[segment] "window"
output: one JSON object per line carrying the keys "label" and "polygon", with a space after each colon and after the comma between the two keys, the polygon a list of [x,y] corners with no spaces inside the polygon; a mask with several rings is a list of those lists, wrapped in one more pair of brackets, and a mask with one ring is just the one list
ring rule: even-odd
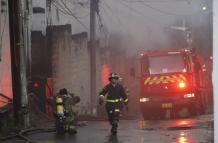
{"label": "window", "polygon": [[45,13],[45,9],[40,7],[34,7],[33,9],[33,13],[35,14],[39,13],[37,14],[41,13],[44,14]]}
{"label": "window", "polygon": [[181,55],[168,55],[166,56],[152,57],[148,57],[149,65],[149,73],[152,74],[158,74],[169,73],[182,72],[186,72],[186,70],[183,56]]}

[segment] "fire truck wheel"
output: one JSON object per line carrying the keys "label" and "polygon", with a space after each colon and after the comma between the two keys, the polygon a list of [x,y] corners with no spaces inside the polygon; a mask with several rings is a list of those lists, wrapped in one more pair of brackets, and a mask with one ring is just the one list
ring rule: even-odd
{"label": "fire truck wheel", "polygon": [[197,105],[198,115],[206,114],[205,113],[205,107],[201,100],[197,102],[199,103]]}
{"label": "fire truck wheel", "polygon": [[192,107],[191,110],[191,115],[195,116],[199,116],[201,113],[201,109],[200,104],[194,104],[196,105]]}
{"label": "fire truck wheel", "polygon": [[206,114],[205,113],[205,109],[204,105],[202,105],[199,107],[199,111],[200,115]]}
{"label": "fire truck wheel", "polygon": [[156,120],[160,118],[156,115],[152,114],[148,114],[144,112],[143,111],[143,116],[144,120]]}

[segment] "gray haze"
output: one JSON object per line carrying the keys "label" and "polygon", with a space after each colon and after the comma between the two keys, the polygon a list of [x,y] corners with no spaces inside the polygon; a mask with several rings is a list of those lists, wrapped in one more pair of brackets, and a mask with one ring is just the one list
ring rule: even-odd
{"label": "gray haze", "polygon": [[[167,27],[174,25],[176,21],[181,20],[188,17],[190,19],[197,16],[202,15],[206,12],[201,9],[206,4],[204,0],[100,0],[100,14],[102,18],[102,22],[104,26],[105,33],[111,37],[115,36],[115,35],[120,37],[122,48],[128,49],[129,52],[133,53],[137,52],[141,50],[157,48],[164,48],[169,47],[170,39],[169,35],[167,31],[169,31]],[[99,37],[104,37],[104,32],[98,32]],[[193,26],[198,26],[196,21]],[[178,25],[182,26],[181,21]]]}
{"label": "gray haze", "polygon": [[[117,43],[114,48],[125,48],[129,53],[134,54],[147,49],[168,48],[172,48],[172,43],[179,37],[172,37],[172,32],[177,32],[176,36],[185,37],[184,32],[169,29],[170,26],[183,26],[184,21],[186,18],[186,23],[189,23],[189,26],[193,28],[199,28],[199,26],[201,30],[202,25],[208,25],[206,18],[205,18],[208,13],[211,13],[211,7],[204,11],[202,9],[203,6],[207,6],[210,0],[99,0],[99,7],[100,21],[98,16],[96,16],[97,24],[96,22],[97,38],[101,40],[102,46],[111,47],[111,43]],[[68,24],[72,24],[72,33],[78,33],[86,31],[89,31],[89,0],[67,0],[69,6],[73,12],[83,24],[80,23],[75,19],[60,12],[60,17],[64,17],[60,20],[55,20],[55,16],[57,12],[55,6],[53,10],[54,16],[54,24],[61,25]],[[180,45],[186,42],[181,42],[176,45]],[[119,38],[119,42],[115,41]],[[100,26],[102,22],[103,26]]]}

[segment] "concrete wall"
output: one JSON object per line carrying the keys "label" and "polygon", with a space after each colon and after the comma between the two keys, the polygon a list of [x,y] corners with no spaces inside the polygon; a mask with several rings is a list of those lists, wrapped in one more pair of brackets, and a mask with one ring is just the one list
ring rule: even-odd
{"label": "concrete wall", "polygon": [[[52,64],[54,88],[54,92],[57,93],[59,89],[64,87],[68,89],[68,90],[76,95],[80,96],[81,102],[79,105],[79,113],[82,115],[90,114],[90,59],[88,45],[87,33],[81,33],[73,35],[72,36],[71,25],[64,25],[60,26],[51,26],[53,32],[51,40],[52,46]],[[101,77],[97,76],[98,82],[98,89],[100,84],[99,80]],[[98,65],[102,65],[99,59],[98,61]],[[97,70],[97,75],[101,75],[99,74],[99,70]]]}
{"label": "concrete wall", "polygon": [[31,67],[31,72],[32,76],[50,77],[52,76],[51,71],[51,54],[52,46],[51,48],[52,43],[50,43],[49,35],[42,35],[44,34],[40,31],[32,31],[31,34],[31,52],[32,56]]}

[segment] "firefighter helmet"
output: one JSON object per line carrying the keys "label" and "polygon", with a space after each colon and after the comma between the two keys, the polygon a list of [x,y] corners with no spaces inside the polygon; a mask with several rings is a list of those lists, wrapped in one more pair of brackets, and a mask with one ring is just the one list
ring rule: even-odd
{"label": "firefighter helmet", "polygon": [[68,92],[66,88],[62,88],[64,89],[60,89],[59,93],[60,95],[64,95],[68,94]]}
{"label": "firefighter helmet", "polygon": [[110,82],[111,80],[112,79],[119,79],[119,77],[117,73],[110,73],[109,78],[108,78]]}

